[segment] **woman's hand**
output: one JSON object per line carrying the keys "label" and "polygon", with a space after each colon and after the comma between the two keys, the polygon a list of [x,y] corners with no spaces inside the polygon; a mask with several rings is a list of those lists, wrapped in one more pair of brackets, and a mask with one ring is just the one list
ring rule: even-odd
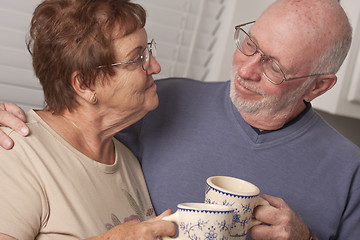
{"label": "woman's hand", "polygon": [[[11,103],[0,103],[0,125],[9,127],[13,129],[23,136],[27,136],[29,133],[29,129],[25,123],[26,121],[25,114],[23,110],[15,104]],[[14,143],[10,137],[2,131],[0,129],[0,146],[4,148],[5,149],[10,149],[12,148]]]}
{"label": "woman's hand", "polygon": [[163,236],[171,236],[175,235],[176,231],[175,225],[171,221],[160,220],[164,217],[171,214],[171,210],[169,209],[160,215],[156,217],[143,222],[138,222],[132,221],[121,224],[115,227],[103,234],[96,237],[90,238],[86,240],[89,240],[122,240],[156,240]]}

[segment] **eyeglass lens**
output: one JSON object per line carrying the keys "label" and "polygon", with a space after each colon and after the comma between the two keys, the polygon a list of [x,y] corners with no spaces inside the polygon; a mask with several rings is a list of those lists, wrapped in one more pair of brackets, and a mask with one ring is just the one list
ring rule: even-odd
{"label": "eyeglass lens", "polygon": [[241,28],[237,28],[234,37],[237,48],[245,55],[248,56],[252,56],[257,53],[259,53],[262,57],[261,61],[261,65],[262,71],[265,77],[271,82],[275,84],[280,84],[282,83],[284,78],[283,73],[279,65],[269,57],[259,52],[259,50],[256,44],[255,43],[245,31]]}
{"label": "eyeglass lens", "polygon": [[145,72],[149,67],[150,63],[150,53],[154,58],[156,55],[156,44],[153,38],[152,40],[144,50],[142,57],[142,67]]}

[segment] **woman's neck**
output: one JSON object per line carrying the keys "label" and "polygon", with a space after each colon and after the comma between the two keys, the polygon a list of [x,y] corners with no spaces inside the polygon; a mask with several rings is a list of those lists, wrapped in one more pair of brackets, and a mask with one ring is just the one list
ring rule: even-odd
{"label": "woman's neck", "polygon": [[93,114],[83,114],[76,111],[73,112],[65,111],[59,114],[54,114],[49,111],[37,111],[37,113],[48,125],[76,149],[88,157],[101,163],[112,165],[115,161],[115,148],[113,143],[111,134],[107,134],[108,130],[103,124],[96,119],[89,118],[89,116],[97,116]]}

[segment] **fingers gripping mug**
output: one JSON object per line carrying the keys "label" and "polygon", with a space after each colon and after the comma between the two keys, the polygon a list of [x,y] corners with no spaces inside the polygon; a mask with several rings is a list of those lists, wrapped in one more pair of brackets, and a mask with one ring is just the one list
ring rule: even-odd
{"label": "fingers gripping mug", "polygon": [[234,210],[234,215],[231,230],[231,235],[232,239],[245,239],[247,231],[253,226],[261,223],[261,222],[253,218],[252,214],[255,207],[259,205],[268,205],[270,204],[259,196],[260,191],[258,187],[251,183],[240,179],[224,176],[214,176],[207,179],[207,183],[205,195],[205,203],[210,204],[218,204],[232,207]]}
{"label": "fingers gripping mug", "polygon": [[210,204],[200,203],[182,203],[177,205],[177,211],[171,215],[164,217],[163,220],[172,221],[178,225],[178,229],[179,235],[175,238],[163,237],[163,239],[198,240],[219,239],[226,240],[230,240],[230,228],[231,228],[234,211],[233,208],[226,206]]}

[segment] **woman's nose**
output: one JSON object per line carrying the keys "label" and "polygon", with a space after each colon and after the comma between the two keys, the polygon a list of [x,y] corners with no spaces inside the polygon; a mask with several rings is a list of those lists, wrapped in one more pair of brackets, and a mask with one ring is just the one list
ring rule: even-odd
{"label": "woman's nose", "polygon": [[147,74],[151,75],[152,74],[157,74],[161,71],[161,67],[159,63],[154,56],[150,55],[150,64],[148,69],[147,70]]}

